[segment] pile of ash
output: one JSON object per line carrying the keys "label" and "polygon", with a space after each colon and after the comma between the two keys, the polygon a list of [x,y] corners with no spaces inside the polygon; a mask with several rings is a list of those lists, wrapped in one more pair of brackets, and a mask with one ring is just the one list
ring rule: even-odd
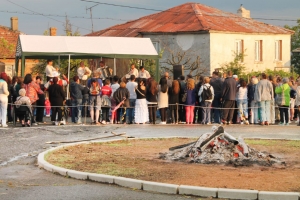
{"label": "pile of ash", "polygon": [[165,160],[178,161],[198,163],[207,164],[227,164],[237,166],[249,166],[253,165],[270,166],[274,164],[284,165],[285,163],[279,159],[266,152],[260,152],[248,146],[244,141],[242,137],[240,137],[237,139],[226,132],[222,126],[212,126],[212,132],[202,134],[197,141],[190,143],[169,148],[170,151],[165,153],[160,153],[160,158]]}

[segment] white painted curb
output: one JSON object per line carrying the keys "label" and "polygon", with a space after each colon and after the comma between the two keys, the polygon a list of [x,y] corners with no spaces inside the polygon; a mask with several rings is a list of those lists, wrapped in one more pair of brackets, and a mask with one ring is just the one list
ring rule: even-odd
{"label": "white painted curb", "polygon": [[[38,155],[38,165],[42,168],[53,173],[57,173],[64,176],[68,176],[76,179],[85,180],[89,180],[97,182],[104,183],[115,184],[120,186],[143,190],[146,191],[162,193],[167,194],[175,194],[190,195],[203,197],[227,198],[232,199],[248,199],[271,200],[300,200],[300,193],[286,192],[269,192],[253,190],[223,189],[225,188],[212,188],[200,187],[184,185],[180,185],[162,183],[139,180],[102,174],[83,172],[72,170],[67,169],[55,166],[47,162],[44,158],[47,153],[63,148],[84,143],[85,144],[94,143],[92,142],[82,142],[78,143],[67,144],[60,146],[47,150],[43,152]],[[108,142],[120,140],[124,139],[111,139],[113,140],[99,141],[96,142]],[[133,138],[129,140],[142,139],[146,139],[144,138]],[[175,138],[179,138],[176,135]]]}

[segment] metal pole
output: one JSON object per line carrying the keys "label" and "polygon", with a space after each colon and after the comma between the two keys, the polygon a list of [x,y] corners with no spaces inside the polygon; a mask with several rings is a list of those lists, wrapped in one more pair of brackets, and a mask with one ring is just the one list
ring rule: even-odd
{"label": "metal pole", "polygon": [[[68,80],[70,80],[70,55],[69,53],[69,57],[68,68]],[[67,99],[69,99],[69,86],[67,86]]]}
{"label": "metal pole", "polygon": [[112,74],[116,75],[116,58],[114,58],[114,73]]}

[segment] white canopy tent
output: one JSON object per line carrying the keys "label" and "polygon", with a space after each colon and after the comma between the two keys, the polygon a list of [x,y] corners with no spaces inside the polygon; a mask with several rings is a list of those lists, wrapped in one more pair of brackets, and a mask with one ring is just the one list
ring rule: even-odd
{"label": "white canopy tent", "polygon": [[[22,60],[21,69],[21,75],[24,76],[25,66],[25,60],[28,59],[69,59],[69,71],[70,69],[70,58],[79,59],[98,58],[102,57],[109,58],[127,58],[150,59],[154,59],[158,60],[158,54],[149,38],[112,37],[101,37],[79,36],[50,36],[28,35],[20,35],[17,46],[16,57],[16,65],[17,67],[20,59]],[[116,66],[114,66],[114,71],[116,71]],[[157,75],[158,73],[158,66],[157,68]]]}

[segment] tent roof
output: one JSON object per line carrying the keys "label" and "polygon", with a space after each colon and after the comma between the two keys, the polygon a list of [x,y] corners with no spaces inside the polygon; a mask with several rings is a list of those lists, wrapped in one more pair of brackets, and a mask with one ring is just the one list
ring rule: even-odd
{"label": "tent roof", "polygon": [[50,58],[56,58],[60,55],[60,58],[68,58],[69,54],[72,58],[92,58],[96,57],[119,58],[133,58],[158,59],[158,54],[149,38],[140,38],[118,37],[106,37],[76,36],[50,36],[28,35],[20,35],[19,37],[16,54],[17,59],[23,56],[26,58],[36,59],[43,58],[43,59]]}

